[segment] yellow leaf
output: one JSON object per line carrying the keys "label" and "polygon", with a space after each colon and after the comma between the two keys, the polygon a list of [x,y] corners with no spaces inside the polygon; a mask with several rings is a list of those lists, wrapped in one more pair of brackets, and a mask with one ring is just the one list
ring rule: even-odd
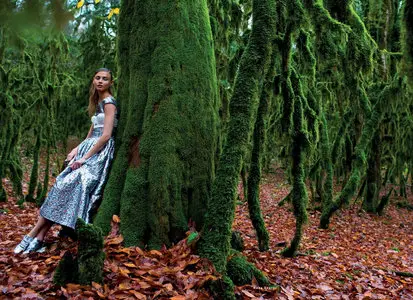
{"label": "yellow leaf", "polygon": [[109,11],[108,19],[111,19],[112,15],[113,17],[114,9],[111,9],[110,13]]}
{"label": "yellow leaf", "polygon": [[125,266],[133,268],[137,268],[137,266],[135,264],[131,263],[124,263]]}
{"label": "yellow leaf", "polygon": [[95,4],[97,4],[102,0],[95,0]]}
{"label": "yellow leaf", "polygon": [[113,11],[114,14],[119,14],[120,13],[120,9],[118,8],[114,8]]}
{"label": "yellow leaf", "polygon": [[84,0],[80,0],[77,4],[77,7],[78,9],[82,7],[83,6],[85,1]]}

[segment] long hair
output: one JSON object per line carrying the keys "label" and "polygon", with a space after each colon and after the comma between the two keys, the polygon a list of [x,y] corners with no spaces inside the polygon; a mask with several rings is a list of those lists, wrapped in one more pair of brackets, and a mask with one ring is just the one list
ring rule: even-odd
{"label": "long hair", "polygon": [[[100,68],[95,71],[95,72],[92,78],[92,81],[89,90],[89,99],[88,112],[90,117],[94,115],[96,111],[96,109],[99,99],[99,95],[93,83],[94,76],[99,72],[104,71],[104,72],[108,72],[110,74],[110,78],[111,82],[113,79],[113,75],[111,70],[106,68]],[[108,90],[111,95],[113,95],[112,88],[110,86]]]}

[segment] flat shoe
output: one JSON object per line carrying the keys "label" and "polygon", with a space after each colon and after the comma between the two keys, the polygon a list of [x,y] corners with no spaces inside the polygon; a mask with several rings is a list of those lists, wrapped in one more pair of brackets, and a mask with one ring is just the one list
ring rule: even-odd
{"label": "flat shoe", "polygon": [[33,238],[27,235],[25,235],[20,243],[14,248],[13,252],[16,254],[18,254],[26,250],[27,248],[33,240]]}
{"label": "flat shoe", "polygon": [[39,240],[36,238],[34,238],[26,249],[23,253],[23,254],[27,254],[31,252],[35,252],[41,248],[42,248],[43,244],[43,241]]}

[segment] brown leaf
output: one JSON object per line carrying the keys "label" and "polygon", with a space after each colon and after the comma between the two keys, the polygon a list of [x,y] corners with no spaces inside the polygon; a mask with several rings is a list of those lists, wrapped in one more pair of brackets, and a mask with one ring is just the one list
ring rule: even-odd
{"label": "brown leaf", "polygon": [[186,298],[187,297],[180,295],[176,295],[178,296],[174,296],[169,299],[171,300],[185,300]]}
{"label": "brown leaf", "polygon": [[117,245],[123,242],[123,236],[115,236],[117,237],[108,240],[106,244],[109,245]]}
{"label": "brown leaf", "polygon": [[137,299],[146,299],[146,296],[144,294],[140,293],[139,292],[134,290],[130,290],[129,292],[134,295]]}
{"label": "brown leaf", "polygon": [[250,292],[246,290],[242,290],[241,292],[247,296],[251,298],[255,298],[255,295],[251,294]]}

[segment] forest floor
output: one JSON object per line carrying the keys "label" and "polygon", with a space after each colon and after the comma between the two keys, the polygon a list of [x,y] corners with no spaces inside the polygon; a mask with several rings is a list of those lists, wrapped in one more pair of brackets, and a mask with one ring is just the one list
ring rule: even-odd
{"label": "forest floor", "polygon": [[[290,187],[285,180],[282,169],[278,169],[264,177],[261,187],[261,206],[271,240],[270,251],[259,252],[253,228],[248,216],[248,206],[240,201],[237,206],[234,229],[240,231],[245,242],[244,255],[268,276],[274,284],[273,288],[261,288],[254,284],[235,288],[239,299],[413,299],[413,278],[404,276],[401,272],[413,273],[413,211],[396,207],[395,202],[406,200],[393,197],[383,216],[370,215],[360,209],[360,203],[354,204],[334,215],[329,230],[318,229],[320,213],[309,209],[309,221],[306,226],[299,255],[294,258],[285,258],[280,255],[281,244],[290,241],[294,233],[295,221],[290,204],[279,207],[278,203],[288,194]],[[66,251],[75,251],[76,243],[70,240],[57,237],[58,227],[53,227],[47,238],[49,248],[47,252],[24,255],[15,255],[11,252],[23,235],[28,232],[37,219],[38,210],[33,203],[25,203],[22,208],[16,204],[16,199],[12,194],[10,181],[3,179],[9,195],[9,201],[0,205],[0,299],[206,299],[211,298],[203,288],[206,280],[217,278],[211,265],[194,254],[184,240],[170,249],[146,251],[136,247],[122,248],[122,237],[117,233],[118,221],[116,217],[112,233],[105,241],[104,284],[93,283],[91,287],[72,284],[60,288],[52,284],[53,273],[60,259]],[[29,166],[25,172],[24,194],[29,180]],[[408,203],[413,204],[413,195],[409,193]]]}

